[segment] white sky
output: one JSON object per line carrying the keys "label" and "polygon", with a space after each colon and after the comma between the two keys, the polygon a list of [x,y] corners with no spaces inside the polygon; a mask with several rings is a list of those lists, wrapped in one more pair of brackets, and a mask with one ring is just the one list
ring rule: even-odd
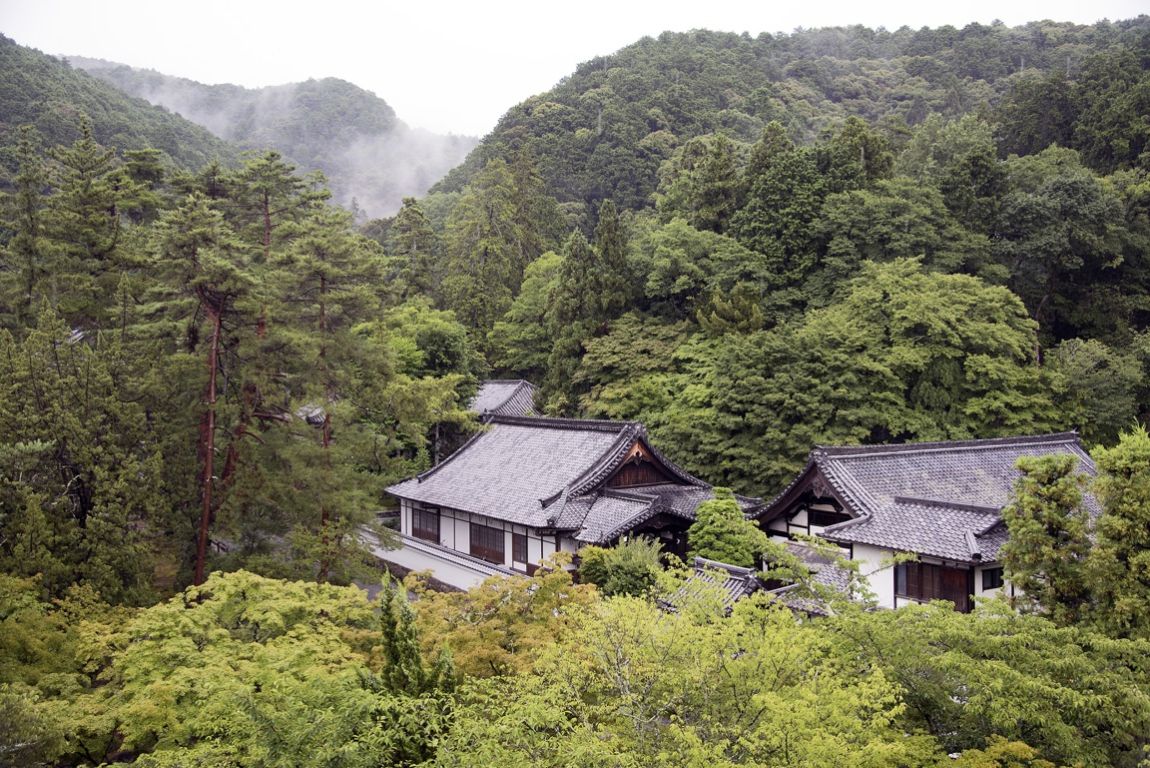
{"label": "white sky", "polygon": [[797,28],[855,24],[892,29],[1001,20],[1011,26],[1038,19],[1091,23],[1103,18],[1126,19],[1150,11],[1148,0],[968,0],[964,2],[873,0],[743,0],[666,0],[659,2],[620,0],[398,0],[302,2],[298,0],[196,0],[178,3],[167,0],[0,0],[0,32],[17,42],[53,54],[98,57],[209,83],[229,82],[254,87],[331,76],[350,81],[383,97],[407,124],[443,133],[486,134],[507,109],[531,95],[547,90],[584,60],[614,52],[646,35],[700,28],[749,33],[791,31]]}

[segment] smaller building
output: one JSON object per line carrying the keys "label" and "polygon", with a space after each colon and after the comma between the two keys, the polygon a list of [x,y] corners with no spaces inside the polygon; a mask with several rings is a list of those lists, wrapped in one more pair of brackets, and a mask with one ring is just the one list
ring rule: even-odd
{"label": "smaller building", "polygon": [[[640,423],[497,415],[488,411],[485,428],[438,466],[387,489],[400,500],[400,551],[379,552],[380,558],[410,570],[430,569],[439,581],[466,589],[475,579],[452,576],[461,569],[460,555],[466,556],[466,566],[486,563],[494,574],[508,569],[529,575],[556,552],[576,553],[584,544],[611,545],[624,535],[647,535],[656,538],[668,552],[686,555],[686,534],[699,504],[713,497],[712,486],[682,470],[656,449]],[[756,500],[739,499],[744,511],[751,511]]]}
{"label": "smaller building", "polygon": [[[973,597],[997,595],[1005,586],[999,552],[1008,535],[1000,511],[1007,504],[1020,473],[1015,466],[1019,457],[1067,453],[1077,458],[1079,471],[1092,477],[1097,471],[1075,432],[1043,436],[858,447],[816,447],[802,472],[783,492],[754,515],[763,529],[777,539],[792,539],[798,534],[818,536],[840,546],[847,558],[858,561],[880,606],[889,608],[936,599],[949,600],[961,611],[971,610]],[[917,561],[890,566],[888,561],[898,553],[915,553]],[[1097,502],[1088,495],[1085,502],[1093,514],[1098,514]]]}
{"label": "smaller building", "polygon": [[832,613],[833,597],[850,598],[850,574],[842,567],[810,546],[789,540],[786,544],[787,551],[807,570],[807,578],[801,583],[783,583],[767,580],[765,570],[737,566],[696,556],[691,574],[676,591],[658,602],[666,610],[675,612],[687,601],[701,597],[719,598],[725,612],[730,613],[736,602],[759,592],[798,613],[813,616],[826,616]]}
{"label": "smaller building", "polygon": [[538,416],[535,406],[537,388],[531,382],[521,380],[489,380],[482,382],[475,396],[469,404],[468,409],[482,416]]}

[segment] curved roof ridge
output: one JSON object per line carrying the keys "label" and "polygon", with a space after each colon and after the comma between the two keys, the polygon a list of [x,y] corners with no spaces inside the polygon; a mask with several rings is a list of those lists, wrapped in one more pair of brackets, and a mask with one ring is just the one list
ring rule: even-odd
{"label": "curved roof ridge", "polygon": [[634,441],[639,437],[640,429],[636,423],[629,423],[627,427],[621,431],[615,442],[593,463],[581,474],[569,483],[567,487],[572,495],[578,496],[592,489],[602,481],[612,471],[622,463]]}
{"label": "curved roof ridge", "polygon": [[693,487],[708,488],[713,487],[688,473],[660,452],[651,442],[644,426],[638,422],[629,422],[629,429],[621,433],[619,442],[605,453],[602,460],[570,484],[573,494],[577,495],[587,492],[603,481],[623,463],[629,453],[631,445],[636,441],[641,440],[651,454],[669,470],[676,478]]}
{"label": "curved roof ridge", "polygon": [[566,429],[584,431],[597,431],[606,432],[617,431],[630,427],[636,426],[639,422],[587,419],[575,419],[540,416],[517,416],[497,414],[491,414],[488,423],[539,428]]}
{"label": "curved roof ridge", "polygon": [[1050,444],[1070,444],[1081,448],[1080,437],[1076,431],[1069,431],[1039,435],[942,441],[914,442],[891,444],[840,446],[817,445],[813,452],[831,458],[848,458],[854,456],[864,456],[871,457],[879,455],[894,454],[960,451],[981,449],[1003,446]]}
{"label": "curved roof ridge", "polygon": [[897,495],[892,500],[897,504],[906,504],[964,510],[980,513],[999,515],[1001,511],[1001,507],[973,504],[961,502],[953,502],[945,500]]}
{"label": "curved roof ridge", "polygon": [[856,514],[864,514],[866,510],[874,509],[878,504],[878,500],[857,480],[847,472],[839,473],[831,462],[823,461],[828,457],[824,454],[817,452],[812,452],[812,456],[822,475],[839,493],[843,500],[853,507]]}

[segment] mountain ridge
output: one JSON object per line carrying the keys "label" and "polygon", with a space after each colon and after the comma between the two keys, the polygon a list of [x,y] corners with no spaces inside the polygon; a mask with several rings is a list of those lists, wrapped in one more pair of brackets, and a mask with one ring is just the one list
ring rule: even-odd
{"label": "mountain ridge", "polygon": [[253,88],[226,83],[208,84],[160,72],[82,56],[66,57],[75,66],[126,93],[160,105],[211,131],[215,135],[251,151],[273,147],[303,170],[323,170],[337,202],[375,216],[394,213],[404,197],[421,195],[463,159],[478,142],[476,137],[436,134],[407,126],[383,98],[348,81],[331,77]]}

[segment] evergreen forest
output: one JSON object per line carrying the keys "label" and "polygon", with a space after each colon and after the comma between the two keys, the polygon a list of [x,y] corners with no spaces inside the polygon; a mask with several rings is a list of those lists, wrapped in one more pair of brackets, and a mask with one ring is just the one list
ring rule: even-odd
{"label": "evergreen forest", "polygon": [[[242,148],[94,78],[0,36],[0,717],[0,766],[472,766],[1150,766],[1150,371],[1150,16],[1124,21],[899,29],[829,28],[783,34],[665,33],[585,63],[551,90],[513,106],[464,161],[421,197],[405,197],[396,215],[366,221],[335,201],[323,176],[273,146]],[[686,576],[644,541],[587,553],[578,581],[560,560],[532,577],[493,579],[469,592],[436,592],[417,574],[366,593],[383,575],[360,540],[366,528],[388,543],[386,486],[430,467],[482,426],[466,405],[486,378],[525,378],[540,386],[538,409],[552,415],[642,421],[668,457],[708,482],[767,499],[786,487],[816,444],[874,444],[1078,431],[1098,462],[1101,518],[1091,523],[1072,465],[1045,458],[1026,465],[1006,516],[1012,535],[1005,566],[1026,600],[988,602],[969,615],[937,605],[871,612],[865,588],[813,619],[759,598],[726,611],[705,588],[664,611]],[[739,559],[765,548],[720,494],[697,537],[701,553]],[[334,98],[314,100],[309,131],[338,125]]]}

